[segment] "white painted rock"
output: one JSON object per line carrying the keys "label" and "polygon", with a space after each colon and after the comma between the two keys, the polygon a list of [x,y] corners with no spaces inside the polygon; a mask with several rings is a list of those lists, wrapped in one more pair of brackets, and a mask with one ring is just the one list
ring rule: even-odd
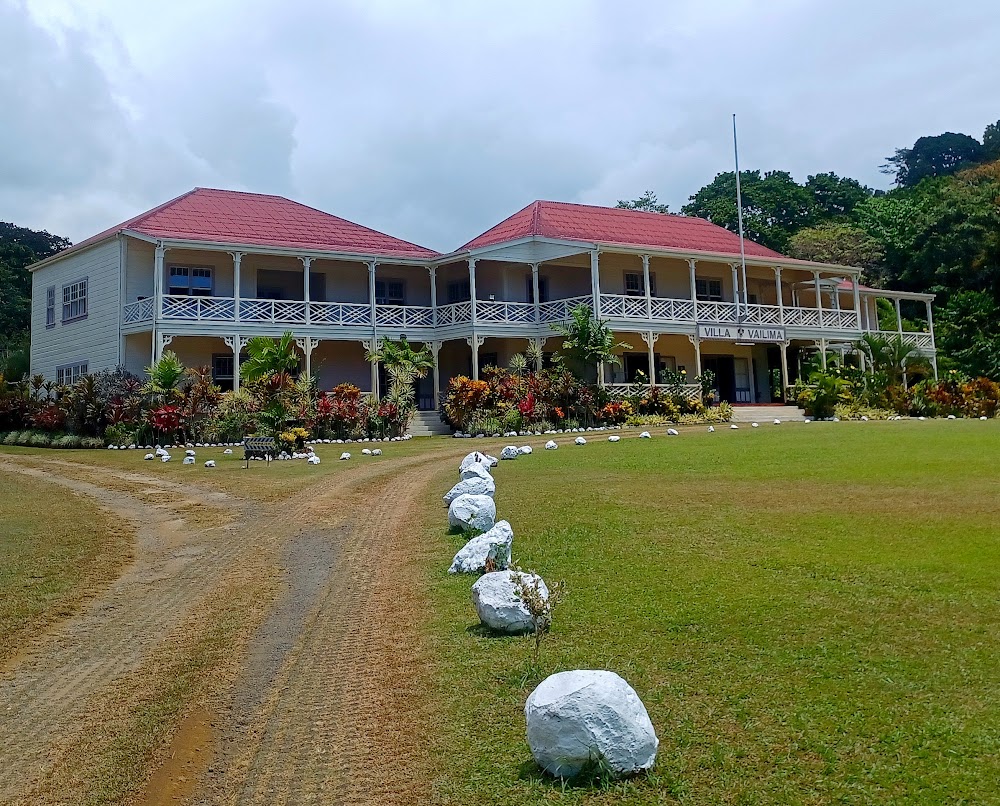
{"label": "white painted rock", "polygon": [[512,529],[507,521],[501,520],[484,533],[470,539],[454,557],[448,573],[482,573],[485,569],[488,560],[492,560],[497,569],[507,569],[510,563],[513,537]]}
{"label": "white painted rock", "polygon": [[730,427],[731,430],[737,430],[738,428],[739,427],[735,424],[732,424]]}
{"label": "white painted rock", "polygon": [[677,436],[679,433],[676,429],[672,428],[668,428],[666,433],[670,436]]}
{"label": "white painted rock", "polygon": [[457,497],[450,503],[448,516],[449,526],[465,529],[474,529],[485,532],[494,526],[496,519],[496,508],[493,499],[486,495],[473,495],[465,494]]}
{"label": "white painted rock", "polygon": [[165,463],[170,461],[172,457],[168,454],[164,454],[160,456],[161,462]]}
{"label": "white painted rock", "polygon": [[531,446],[526,445],[522,446],[518,450],[519,454],[524,455],[531,455],[533,451]]}
{"label": "white painted rock", "polygon": [[448,491],[443,497],[444,503],[447,507],[452,501],[462,495],[485,495],[492,498],[496,490],[495,480],[488,473],[485,477],[475,476],[461,480]]}
{"label": "white painted rock", "polygon": [[368,456],[372,455],[372,450],[368,448],[364,448],[361,452],[363,456],[364,455]]}
{"label": "white painted rock", "polygon": [[587,441],[584,437],[577,437],[574,441],[576,445],[585,445]]}
{"label": "white painted rock", "polygon": [[860,418],[861,421],[867,422],[869,419],[866,415],[862,415]]}
{"label": "white painted rock", "polygon": [[535,760],[545,771],[556,777],[570,778],[580,773],[587,763],[599,757],[615,775],[629,775],[648,769],[653,765],[658,747],[658,740],[646,709],[635,691],[618,675],[610,671],[575,670],[550,675],[530,694],[525,705],[528,744]]}
{"label": "white painted rock", "polygon": [[348,452],[343,452],[340,457],[341,460],[348,460],[351,458],[351,454]]}
{"label": "white painted rock", "polygon": [[758,428],[759,426],[759,424],[755,422],[751,423],[751,425],[752,428]]}
{"label": "white painted rock", "polygon": [[213,460],[208,460],[204,462],[204,467],[209,468],[215,468],[217,463]]}
{"label": "white painted rock", "polygon": [[989,419],[984,415],[979,418],[981,421],[985,421]]}
{"label": "white painted rock", "polygon": [[517,459],[519,455],[519,449],[515,446],[505,446],[502,450],[500,456],[500,460],[510,460]]}
{"label": "white painted rock", "polygon": [[460,479],[481,478],[492,478],[489,468],[482,464],[471,464],[464,470],[460,471]]}
{"label": "white painted rock", "polygon": [[495,458],[479,451],[475,451],[467,455],[462,461],[460,468],[460,473],[465,471],[470,466],[474,464],[480,464],[487,468],[498,465],[498,460]]}
{"label": "white painted rock", "polygon": [[308,464],[313,465],[317,465],[321,463],[320,457],[314,454],[306,460]]}
{"label": "white painted rock", "polygon": [[927,417],[921,416],[917,418],[919,419],[917,420],[921,421],[925,421]]}
{"label": "white painted rock", "polygon": [[196,454],[195,450],[191,449],[189,449],[185,451],[185,456],[190,457],[194,457]]}
{"label": "white painted rock", "polygon": [[773,421],[774,426],[775,425],[779,425],[781,424],[781,420],[777,418],[776,417]]}
{"label": "white painted rock", "polygon": [[651,439],[651,435],[649,431],[645,431],[641,433],[640,432],[639,438],[642,439]]}
{"label": "white painted rock", "polygon": [[183,460],[182,459],[182,464],[187,465],[194,465],[196,460],[194,456],[185,456]]}
{"label": "white painted rock", "polygon": [[947,414],[947,419],[951,420],[955,420],[956,418],[957,417],[953,414],[949,414],[948,416]]}
{"label": "white painted rock", "polygon": [[146,453],[144,457],[144,460],[154,460],[155,458],[154,454],[150,453]]}
{"label": "white painted rock", "polygon": [[614,443],[616,443],[620,441],[621,437],[618,435],[613,435],[608,437],[608,441]]}
{"label": "white painted rock", "polygon": [[169,454],[167,451],[161,447],[157,447],[155,450],[155,455],[159,457],[165,456]]}
{"label": "white painted rock", "polygon": [[515,634],[534,631],[534,620],[518,592],[517,582],[520,579],[524,585],[537,587],[543,599],[548,600],[548,590],[543,580],[537,575],[506,570],[502,570],[484,574],[472,587],[472,601],[481,622],[491,629],[502,633]]}
{"label": "white painted rock", "polygon": [[714,433],[715,431],[715,427],[710,425],[708,428],[708,432],[710,433]]}
{"label": "white painted rock", "polygon": [[375,456],[381,456],[383,452],[382,451],[381,449],[373,449],[372,451],[372,455]]}
{"label": "white painted rock", "polygon": [[550,439],[544,446],[544,450],[555,450],[559,447],[556,442]]}
{"label": "white painted rock", "polygon": [[229,448],[228,448],[223,451],[223,455],[231,455],[233,454],[233,450]]}

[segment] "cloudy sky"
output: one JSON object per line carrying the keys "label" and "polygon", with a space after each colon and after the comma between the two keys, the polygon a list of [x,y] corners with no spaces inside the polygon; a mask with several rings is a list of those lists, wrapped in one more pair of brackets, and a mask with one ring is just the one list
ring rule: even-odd
{"label": "cloudy sky", "polygon": [[1000,48],[1000,15],[995,0],[847,0],[819,3],[812,0],[506,0],[502,2],[371,0],[75,0],[0,0],[0,218],[79,240],[198,185],[281,194],[429,247],[449,251],[537,197],[608,205],[652,189],[675,210],[732,161],[730,114],[738,113],[742,168],[785,169],[800,179],[828,169],[885,188],[878,166],[886,155],[924,135],[958,130],[980,138],[985,125],[1000,118],[996,81]]}

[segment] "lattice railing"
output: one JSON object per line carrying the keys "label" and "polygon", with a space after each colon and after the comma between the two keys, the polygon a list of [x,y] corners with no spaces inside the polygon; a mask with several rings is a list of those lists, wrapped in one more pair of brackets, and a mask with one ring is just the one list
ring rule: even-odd
{"label": "lattice railing", "polygon": [[153,316],[153,299],[152,297],[140,300],[133,303],[129,303],[123,306],[122,317],[123,324],[130,324],[143,322],[152,320]]}
{"label": "lattice railing", "polygon": [[727,302],[699,301],[697,306],[698,320],[706,322],[733,323],[737,322],[737,307],[735,303]]}
{"label": "lattice railing", "polygon": [[934,343],[933,338],[930,333],[906,332],[900,333],[896,331],[878,331],[873,334],[885,339],[891,341],[901,336],[904,343],[915,347],[921,349],[929,350],[934,348]]}
{"label": "lattice railing", "polygon": [[510,302],[500,301],[477,301],[476,312],[477,321],[486,322],[519,324],[528,323],[533,324],[535,320],[535,309],[533,303]]}
{"label": "lattice railing", "polygon": [[166,295],[162,297],[162,317],[166,319],[205,320],[230,320],[234,318],[235,303],[233,298]]}
{"label": "lattice railing", "polygon": [[471,302],[465,301],[466,302],[452,303],[438,307],[438,325],[450,325],[466,323],[471,321]]}
{"label": "lattice railing", "polygon": [[584,295],[541,303],[539,307],[539,319],[542,323],[567,321],[570,317],[570,311],[582,304],[585,304],[592,307],[592,296]]}
{"label": "lattice railing", "polygon": [[310,302],[309,306],[310,322],[314,324],[335,324],[352,326],[371,325],[371,305],[364,303],[314,302]]}
{"label": "lattice railing", "polygon": [[747,323],[765,325],[780,325],[782,321],[782,309],[777,306],[753,304],[741,306],[741,313],[743,313],[743,321]]}
{"label": "lattice railing", "polygon": [[812,327],[816,328],[820,326],[819,310],[812,308],[788,307],[784,309],[785,326]]}
{"label": "lattice railing", "polygon": [[376,305],[376,321],[378,325],[383,326],[406,328],[415,327],[428,327],[433,326],[433,308],[425,306],[383,305]]}

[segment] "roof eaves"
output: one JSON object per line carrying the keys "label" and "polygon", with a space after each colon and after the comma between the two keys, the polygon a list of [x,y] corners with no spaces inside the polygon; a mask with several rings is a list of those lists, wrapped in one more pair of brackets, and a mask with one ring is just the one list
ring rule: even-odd
{"label": "roof eaves", "polygon": [[44,259],[26,267],[27,272],[32,273],[53,263],[77,253],[104,244],[110,240],[118,238],[122,230],[109,231],[102,239],[87,243],[84,245],[74,245]]}
{"label": "roof eaves", "polygon": [[322,259],[345,260],[359,262],[370,262],[408,264],[423,266],[429,265],[439,258],[436,254],[425,256],[408,256],[374,252],[355,252],[299,247],[264,246],[237,242],[213,241],[162,237],[155,240],[168,248],[201,249],[212,251],[238,251],[251,254],[261,254],[297,257],[302,256]]}

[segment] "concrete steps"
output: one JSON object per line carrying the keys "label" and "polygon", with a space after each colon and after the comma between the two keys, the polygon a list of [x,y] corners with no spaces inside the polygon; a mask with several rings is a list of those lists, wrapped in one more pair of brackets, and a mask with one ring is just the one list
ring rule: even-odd
{"label": "concrete steps", "polygon": [[775,419],[779,419],[783,422],[790,421],[805,421],[804,411],[794,406],[770,405],[762,406],[733,406],[733,422],[740,423],[756,422],[761,423],[770,423]]}
{"label": "concrete steps", "polygon": [[450,428],[440,420],[440,414],[436,411],[419,411],[414,414],[410,424],[409,433],[414,436],[428,436],[447,435],[451,433]]}

